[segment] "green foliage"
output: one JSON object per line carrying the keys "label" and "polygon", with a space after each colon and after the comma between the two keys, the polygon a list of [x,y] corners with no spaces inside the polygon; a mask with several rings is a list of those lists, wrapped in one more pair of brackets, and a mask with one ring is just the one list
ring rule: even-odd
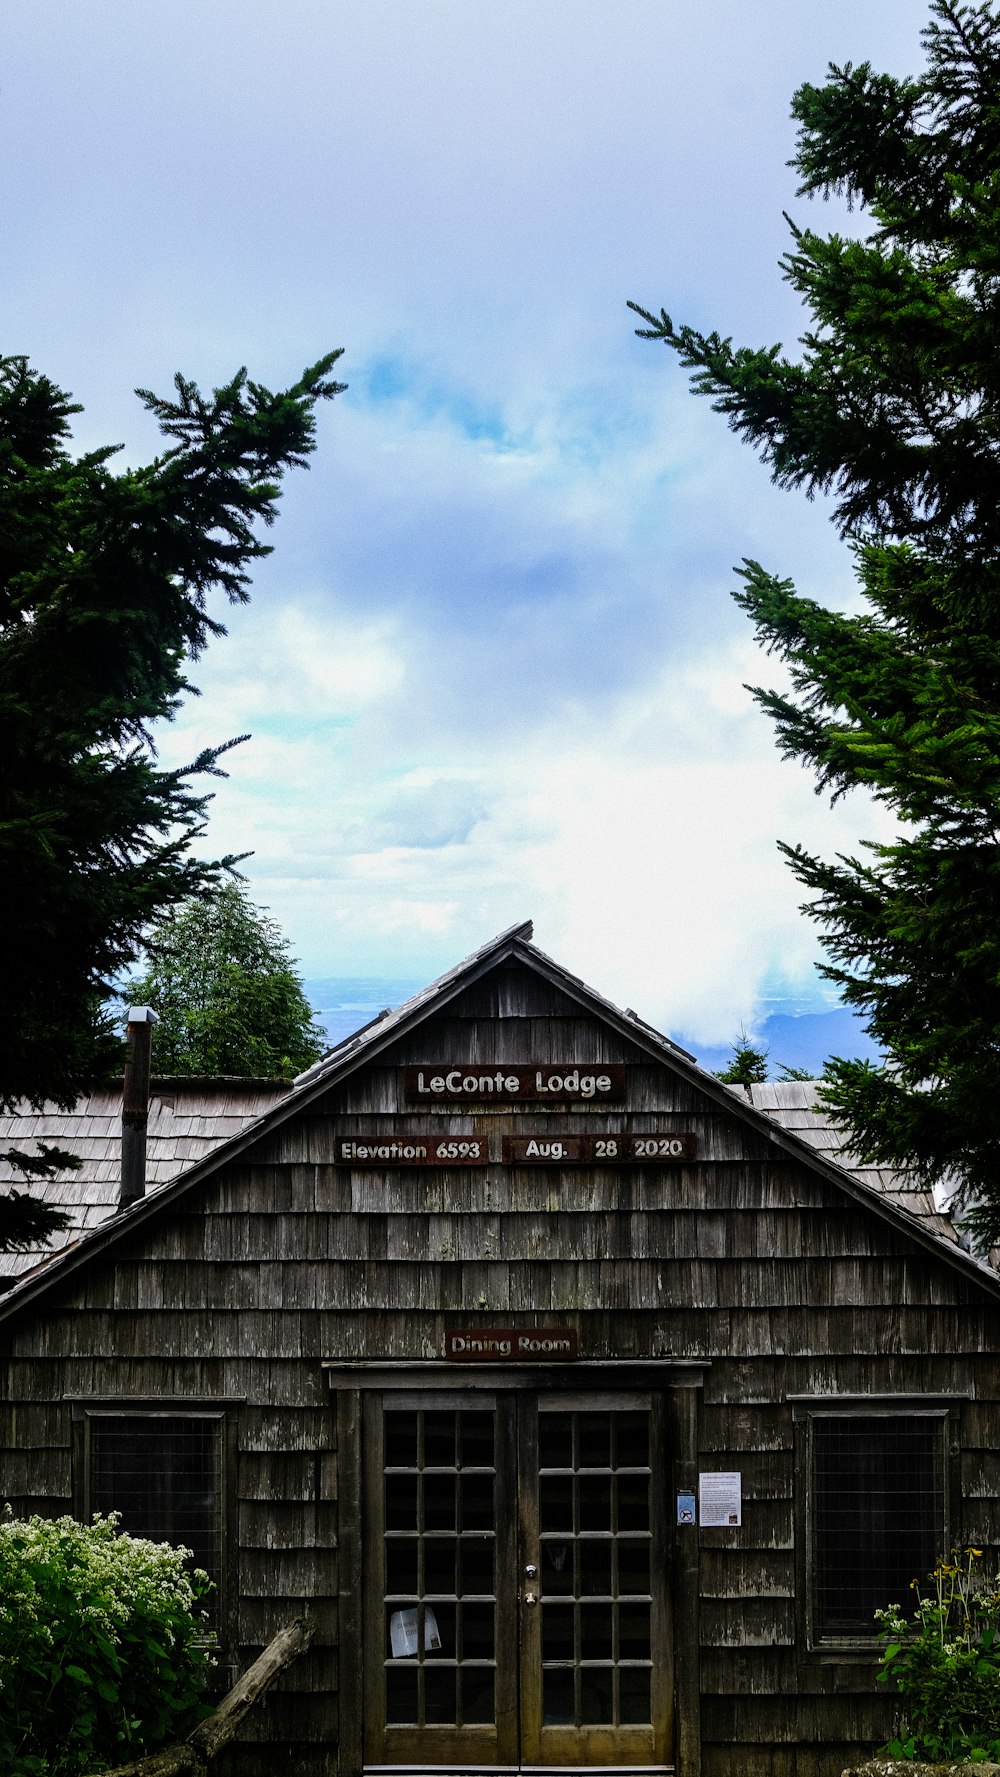
{"label": "green foliage", "polygon": [[848,615],[823,608],[756,562],[745,562],[739,599],[765,647],[789,668],[790,691],[753,690],[775,724],[782,753],[813,767],[819,788],[835,798],[859,786],[887,805],[900,823],[895,841],[831,860],[783,846],[823,932],[830,977],[885,1053],[885,1066],[835,1059],[826,1068],[825,1098],[860,1157],[912,1170],[928,1184],[956,1181],[981,1239],[1000,1238],[1000,540],[1000,385],[997,378],[997,315],[1000,302],[1000,19],[996,7],[935,0],[924,36],[928,67],[918,78],[901,80],[861,67],[832,68],[824,87],[804,86],[794,97],[800,194],[840,192],[867,211],[867,231],[861,239],[820,235],[795,225],[783,271],[810,316],[797,361],[776,347],[754,350],[641,309],[642,335],[670,345],[735,430],[761,452],[779,485],[832,496],[836,518],[852,549],[865,608]]}
{"label": "green foliage", "polygon": [[[27,1250],[69,1225],[70,1219],[66,1213],[34,1198],[29,1193],[12,1191],[0,1201],[0,1251]],[[11,1147],[0,1152],[0,1160],[29,1180],[50,1179],[60,1172],[78,1170],[83,1163],[74,1153],[37,1140],[35,1153]]]}
{"label": "green foliage", "polygon": [[766,1081],[768,1077],[768,1048],[755,1046],[749,1039],[745,1030],[741,1028],[738,1039],[731,1044],[732,1057],[726,1068],[717,1072],[715,1077],[727,1084],[736,1084],[748,1087]]}
{"label": "green foliage", "polygon": [[1000,1760],[1000,1575],[988,1580],[974,1568],[982,1552],[971,1548],[963,1554],[953,1550],[951,1560],[940,1560],[930,1577],[932,1590],[924,1597],[917,1582],[911,1582],[919,1600],[913,1617],[908,1620],[898,1606],[877,1613],[886,1645],[878,1678],[881,1684],[893,1680],[904,1702],[902,1719],[892,1740],[882,1750],[891,1757],[926,1760],[931,1762]]}
{"label": "green foliage", "polygon": [[205,898],[186,901],[153,929],[147,939],[148,967],[130,986],[131,1002],[151,1005],[160,1019],[153,1032],[153,1060],[156,1073],[292,1077],[315,1061],[326,1047],[322,1031],[313,1023],[311,1010],[278,925],[251,903],[241,885],[230,881]]}
{"label": "green foliage", "polygon": [[184,1551],[119,1534],[114,1514],[85,1527],[68,1518],[0,1521],[0,1766],[7,1777],[67,1777],[109,1768],[182,1737],[207,1713],[200,1701],[212,1669],[201,1605],[210,1585],[204,1573],[187,1571]]}
{"label": "green foliage", "polygon": [[[769,1050],[766,1045],[758,1047],[751,1042],[745,1030],[741,1028],[738,1040],[731,1045],[732,1058],[725,1069],[716,1072],[715,1077],[724,1083],[742,1085],[747,1087],[767,1081],[771,1076],[769,1070]],[[813,1077],[809,1070],[781,1064],[781,1070],[778,1078],[782,1081],[810,1081]]]}
{"label": "green foliage", "polygon": [[[0,868],[7,926],[18,937],[5,948],[0,1103],[73,1103],[82,1088],[118,1062],[118,1036],[105,1006],[112,982],[135,959],[143,929],[178,901],[218,878],[222,865],[192,858],[191,842],[203,827],[208,796],[201,784],[222,772],[219,761],[233,742],[204,750],[185,770],[159,768],[148,725],[173,713],[190,685],[186,673],[210,637],[224,633],[206,605],[215,588],[235,601],[248,598],[249,567],[269,552],[254,530],[273,523],[283,474],[305,464],[315,442],[315,406],[344,387],[330,378],[337,352],[320,359],[287,391],[272,393],[242,372],[208,398],[179,376],[172,401],[138,391],[169,442],[164,454],[145,467],[111,472],[112,447],[74,457],[68,443],[75,404],[23,357],[0,357],[0,757]],[[0,1200],[0,1247],[25,1229],[9,1198]]]}

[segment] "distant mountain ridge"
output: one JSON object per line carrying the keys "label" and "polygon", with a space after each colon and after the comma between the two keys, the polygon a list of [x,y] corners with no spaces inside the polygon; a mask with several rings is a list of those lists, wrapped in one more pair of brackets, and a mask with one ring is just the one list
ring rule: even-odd
{"label": "distant mountain ridge", "polygon": [[[831,1007],[820,1011],[772,1010],[750,1031],[754,1043],[768,1049],[772,1071],[776,1077],[784,1066],[809,1069],[814,1078],[821,1074],[824,1060],[832,1054],[877,1060],[877,1048],[865,1034],[857,1017],[846,1007]],[[376,1017],[385,1008],[394,1008],[426,984],[421,978],[379,977],[316,977],[304,981],[305,992],[331,1047]],[[724,1068],[731,1058],[729,1043],[704,1046],[678,1030],[665,1032],[695,1055],[700,1065],[713,1072]]]}

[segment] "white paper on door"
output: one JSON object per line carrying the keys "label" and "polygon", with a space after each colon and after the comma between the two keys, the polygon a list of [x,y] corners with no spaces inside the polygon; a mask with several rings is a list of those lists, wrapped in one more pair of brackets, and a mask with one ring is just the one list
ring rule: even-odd
{"label": "white paper on door", "polygon": [[[393,1612],[390,1618],[390,1637],[392,1658],[403,1658],[415,1655],[418,1651],[419,1613],[416,1607]],[[424,1651],[440,1651],[442,1644],[434,1611],[428,1606],[424,1606]]]}

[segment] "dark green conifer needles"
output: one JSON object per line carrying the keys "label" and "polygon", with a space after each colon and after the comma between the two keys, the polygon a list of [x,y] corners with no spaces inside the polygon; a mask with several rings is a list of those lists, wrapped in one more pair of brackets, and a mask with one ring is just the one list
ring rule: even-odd
{"label": "dark green conifer needles", "polygon": [[794,96],[800,194],[839,192],[865,211],[865,237],[824,236],[796,226],[783,270],[811,316],[799,356],[744,348],[641,309],[642,336],[670,344],[734,429],[758,449],[781,486],[831,495],[867,601],[861,614],[845,615],[821,607],[755,562],[745,562],[739,598],[763,643],[791,668],[791,696],[754,688],[787,756],[810,763],[833,797],[862,784],[899,816],[899,839],[853,857],[822,860],[793,845],[783,847],[823,927],[831,977],[885,1050],[885,1066],[834,1059],[826,1069],[826,1094],[858,1152],[872,1160],[915,1168],[927,1181],[957,1180],[985,1239],[1000,1238],[1000,17],[995,7],[935,0],[924,36],[927,71],[906,81],[849,64]]}
{"label": "dark green conifer needles", "polygon": [[[306,461],[314,445],[314,406],[344,387],[331,379],[338,351],[311,367],[288,391],[273,393],[241,373],[208,398],[179,376],[173,401],[139,392],[172,445],[148,467],[113,473],[111,448],[76,457],[66,442],[75,405],[22,357],[0,358],[0,863],[6,924],[0,1100],[71,1103],[83,1085],[118,1055],[118,1036],[100,1010],[114,977],[134,958],[142,929],[184,896],[217,879],[223,863],[205,865],[189,853],[209,799],[195,781],[219,772],[225,745],[207,750],[184,771],[159,768],[147,725],[171,713],[188,686],[187,665],[221,626],[207,611],[206,596],[218,586],[234,601],[248,598],[248,567],[268,551],[253,527],[273,523],[283,472]],[[39,1231],[52,1216],[21,1195],[0,1199],[0,1247]]]}

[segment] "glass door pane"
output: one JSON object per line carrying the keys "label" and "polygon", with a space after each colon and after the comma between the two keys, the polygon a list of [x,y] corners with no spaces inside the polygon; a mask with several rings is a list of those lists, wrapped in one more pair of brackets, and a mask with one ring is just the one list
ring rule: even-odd
{"label": "glass door pane", "polygon": [[507,1424],[511,1405],[489,1399],[455,1405],[444,1395],[425,1405],[391,1404],[369,1416],[368,1497],[381,1534],[371,1537],[368,1594],[369,1623],[377,1615],[382,1642],[367,1653],[367,1761],[394,1762],[411,1758],[489,1762],[498,1755],[498,1706],[516,1682],[515,1658],[508,1648],[498,1689],[498,1610],[511,1608],[509,1509],[498,1518],[498,1503],[510,1494]]}
{"label": "glass door pane", "polygon": [[649,1406],[559,1406],[540,1399],[533,1420],[527,1402],[522,1430],[522,1538],[526,1555],[523,1584],[528,1586],[530,1566],[537,1566],[537,1604],[523,1602],[524,1652],[522,1686],[523,1760],[538,1763],[646,1763],[662,1759],[669,1712],[661,1673],[668,1657],[658,1644],[665,1628],[662,1513],[663,1474],[654,1470],[654,1421]]}

